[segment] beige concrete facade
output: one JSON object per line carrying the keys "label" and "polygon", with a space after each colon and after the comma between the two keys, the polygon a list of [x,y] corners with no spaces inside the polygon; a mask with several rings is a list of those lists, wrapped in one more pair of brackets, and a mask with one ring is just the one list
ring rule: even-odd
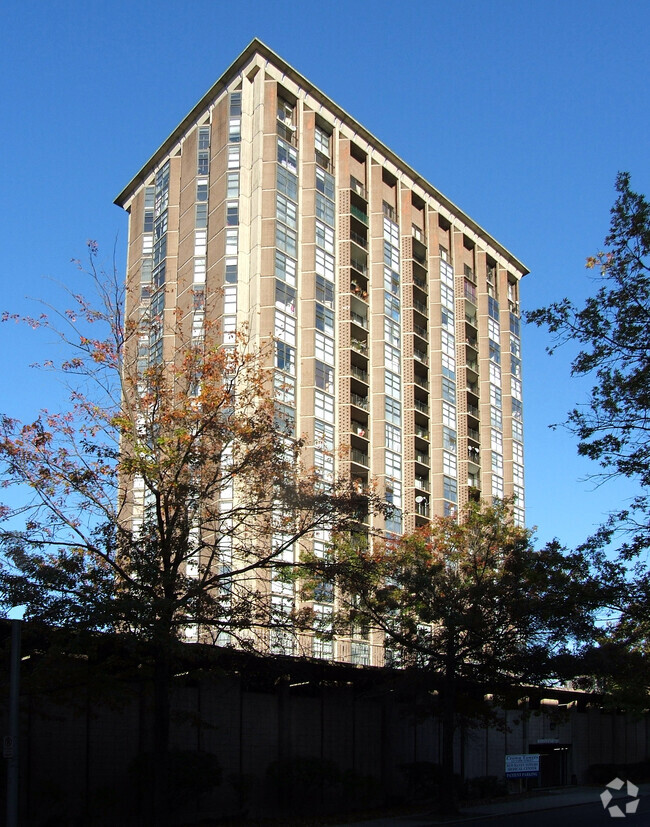
{"label": "beige concrete facade", "polygon": [[[388,524],[378,517],[376,527],[396,532],[411,531],[434,515],[453,514],[471,498],[515,496],[515,520],[524,523],[519,282],[528,270],[494,239],[332,101],[259,41],[253,41],[116,199],[130,214],[128,276],[135,302],[157,302],[169,320],[179,307],[193,335],[200,336],[206,316],[220,320],[225,345],[245,323],[255,344],[274,342],[269,368],[273,371],[278,403],[307,443],[307,460],[320,470],[325,486],[334,476],[349,475],[362,486],[373,480],[397,510]],[[302,642],[316,656],[367,663],[383,663],[383,647],[366,639],[312,642],[311,637]],[[171,321],[149,346],[149,358],[161,358],[174,325]],[[314,607],[326,617],[331,604]],[[279,586],[276,599],[287,597]]]}

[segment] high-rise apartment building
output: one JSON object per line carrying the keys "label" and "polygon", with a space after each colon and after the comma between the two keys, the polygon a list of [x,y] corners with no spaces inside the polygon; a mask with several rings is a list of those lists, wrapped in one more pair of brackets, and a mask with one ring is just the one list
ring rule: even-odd
{"label": "high-rise apartment building", "polygon": [[[254,343],[273,342],[271,361],[277,406],[298,435],[306,435],[310,460],[325,480],[344,473],[362,485],[371,478],[395,508],[384,528],[397,533],[411,531],[434,515],[452,514],[470,499],[515,496],[515,520],[524,523],[524,501],[519,281],[528,271],[515,257],[362,126],[257,39],[233,63],[120,194],[116,202],[129,212],[128,278],[141,284],[139,301],[159,310],[179,306],[190,316],[193,334],[200,337],[208,306],[219,320],[224,343],[232,342],[236,330],[246,323]],[[378,663],[384,656],[363,640],[346,642],[335,652],[331,640],[314,641],[314,655]],[[171,329],[153,328],[142,358],[160,360]],[[326,618],[331,608],[326,599],[313,610]]]}

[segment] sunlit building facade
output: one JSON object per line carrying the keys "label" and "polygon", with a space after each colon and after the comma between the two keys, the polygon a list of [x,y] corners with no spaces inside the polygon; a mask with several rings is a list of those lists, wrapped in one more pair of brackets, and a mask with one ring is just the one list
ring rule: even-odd
{"label": "sunlit building facade", "polygon": [[[129,301],[145,305],[158,315],[177,308],[200,339],[208,312],[219,321],[224,344],[232,343],[237,330],[247,325],[253,344],[273,343],[268,356],[278,412],[307,443],[307,459],[319,472],[325,485],[340,474],[351,477],[362,489],[370,480],[395,508],[389,518],[373,517],[377,528],[396,533],[412,531],[435,515],[453,515],[470,499],[515,496],[515,521],[524,524],[524,485],[519,283],[528,270],[507,250],[344,111],[262,43],[253,41],[130,182],[115,202],[129,212],[128,280],[141,286]],[[361,633],[345,639],[305,638],[301,651],[314,656],[363,663],[383,664],[383,645]],[[160,325],[141,344],[142,362],[164,359],[165,337],[173,337],[173,326]],[[271,600],[288,608],[295,599],[291,583],[270,583]],[[325,628],[336,596],[324,589],[312,607]],[[272,651],[297,651],[294,643],[280,635],[268,641]],[[314,539],[316,554],[324,550],[328,537]]]}

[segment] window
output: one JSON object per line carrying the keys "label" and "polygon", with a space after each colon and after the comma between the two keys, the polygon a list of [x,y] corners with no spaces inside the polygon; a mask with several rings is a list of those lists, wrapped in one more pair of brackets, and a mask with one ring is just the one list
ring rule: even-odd
{"label": "window", "polygon": [[441,330],[441,338],[442,352],[447,355],[451,357],[455,357],[455,337],[446,330]]}
{"label": "window", "polygon": [[385,349],[385,367],[389,370],[395,373],[400,373],[400,351],[388,344],[385,344],[384,351]]}
{"label": "window", "polygon": [[513,398],[512,401],[512,416],[517,419],[521,419],[523,415],[523,408],[522,403],[520,400]]}
{"label": "window", "polygon": [[494,297],[488,296],[488,312],[490,317],[494,319],[498,322],[499,320],[499,303]]}
{"label": "window", "polygon": [[316,244],[327,252],[332,254],[334,251],[334,230],[321,222],[322,221],[316,220]]}
{"label": "window", "polygon": [[321,331],[333,335],[334,331],[334,314],[332,310],[320,304],[316,304],[315,314],[316,328]]}
{"label": "window", "polygon": [[453,477],[457,477],[457,462],[455,453],[451,453],[447,451],[443,451],[443,473],[449,476]]}
{"label": "window", "polygon": [[443,400],[442,404],[443,424],[450,428],[454,430],[456,429],[456,408],[448,402]]}
{"label": "window", "polygon": [[441,325],[453,334],[455,329],[454,320],[452,313],[447,309],[443,307],[441,310]]}
{"label": "window", "polygon": [[284,282],[276,279],[275,284],[275,306],[279,309],[292,314],[295,314],[295,305],[296,293],[295,289]]}
{"label": "window", "polygon": [[453,269],[449,263],[445,261],[441,260],[440,263],[440,277],[442,282],[446,285],[453,289],[454,283]]}
{"label": "window", "polygon": [[384,269],[384,284],[385,290],[399,296],[400,290],[400,277],[398,273],[393,272],[390,268],[385,266]]}
{"label": "window", "polygon": [[316,472],[320,478],[330,482],[333,480],[334,470],[334,458],[330,453],[326,453],[317,449],[314,456]]}
{"label": "window", "polygon": [[230,170],[234,169],[238,169],[240,166],[240,145],[229,145],[228,148],[228,155],[227,166]]}
{"label": "window", "polygon": [[276,224],[276,246],[281,250],[292,256],[296,257],[297,248],[296,237],[297,239],[296,232],[278,221]]}
{"label": "window", "polygon": [[294,201],[297,201],[297,177],[282,166],[277,166],[277,187],[278,191]]}
{"label": "window", "polygon": [[388,242],[392,246],[399,249],[399,229],[397,224],[387,217],[384,217],[383,226],[383,234],[384,240]]}
{"label": "window", "polygon": [[334,204],[322,195],[320,193],[316,193],[316,216],[330,226],[334,226]]}
{"label": "window", "polygon": [[400,399],[401,393],[401,381],[400,376],[390,371],[386,370],[385,373],[385,394],[394,399]]}
{"label": "window", "polygon": [[229,121],[229,137],[228,139],[230,143],[239,143],[241,139],[241,117],[231,117]]}
{"label": "window", "polygon": [[241,115],[242,111],[241,106],[241,92],[233,92],[230,96],[230,116],[237,116]]}
{"label": "window", "polygon": [[503,449],[503,440],[502,435],[500,431],[492,427],[491,432],[491,451],[496,452],[502,453]]}
{"label": "window", "polygon": [[385,481],[385,489],[386,501],[392,504],[396,508],[402,508],[402,484],[400,480],[389,477],[388,476]]}
{"label": "window", "polygon": [[511,391],[514,398],[521,401],[522,395],[522,385],[521,381],[513,376],[511,379]]}
{"label": "window", "polygon": [[225,262],[225,283],[236,283],[238,276],[238,265],[237,258],[233,257],[234,258],[227,258]]}
{"label": "window", "polygon": [[334,258],[322,249],[316,247],[315,256],[315,267],[316,273],[333,282],[334,280]]}
{"label": "window", "polygon": [[457,483],[456,479],[447,476],[443,476],[443,496],[445,499],[455,503],[457,502]]}
{"label": "window", "polygon": [[454,295],[453,290],[445,285],[441,285],[441,301],[442,305],[453,312],[454,310]]}
{"label": "window", "polygon": [[490,382],[494,385],[501,386],[501,369],[499,365],[492,361],[490,361],[489,366],[489,376]]}
{"label": "window", "polygon": [[401,423],[401,407],[400,402],[389,397],[385,397],[385,417],[387,421],[399,426]]}
{"label": "window", "polygon": [[501,475],[503,474],[503,458],[501,454],[497,452],[493,451],[491,459],[491,466],[492,472]]}
{"label": "window", "polygon": [[282,194],[277,194],[276,211],[277,219],[292,229],[296,229],[297,223],[297,209],[296,204],[289,200]]}
{"label": "window", "polygon": [[398,452],[401,450],[401,429],[391,424],[387,423],[385,425],[385,442],[388,449]]}
{"label": "window", "polygon": [[274,333],[275,337],[295,347],[296,339],[296,322],[294,318],[276,309],[275,314],[275,326]]}
{"label": "window", "polygon": [[204,202],[208,200],[208,183],[207,179],[203,178],[197,180],[197,185],[196,200],[199,202]]}
{"label": "window", "polygon": [[230,227],[236,227],[239,223],[239,201],[228,201],[226,204],[226,224]]}
{"label": "window", "polygon": [[207,175],[209,171],[209,152],[210,130],[210,126],[205,126],[199,127],[197,143],[197,175]]}
{"label": "window", "polygon": [[297,174],[297,151],[284,141],[278,138],[277,153],[278,164],[282,166],[294,174]]}
{"label": "window", "polygon": [[330,135],[323,129],[317,125],[315,128],[315,147],[316,151],[320,152],[329,158],[330,154]]}
{"label": "window", "polygon": [[225,252],[227,256],[232,255],[236,255],[238,252],[238,228],[226,228],[226,237]]}
{"label": "window", "polygon": [[491,384],[490,387],[490,404],[499,409],[503,408],[502,407],[502,396],[501,389]]}
{"label": "window", "polygon": [[386,342],[397,348],[400,348],[400,329],[399,324],[385,317],[384,322],[384,338]]}
{"label": "window", "polygon": [[389,266],[392,270],[399,271],[399,252],[397,248],[392,246],[388,241],[384,241],[384,263]]}
{"label": "window", "polygon": [[278,402],[279,403],[275,403],[275,427],[280,430],[286,435],[295,436],[295,410],[291,407]]}
{"label": "window", "polygon": [[229,286],[224,289],[224,313],[229,314],[236,313],[237,309],[237,291],[236,287]]}
{"label": "window", "polygon": [[296,285],[296,261],[286,256],[283,252],[276,250],[275,257],[275,276],[293,287]]}
{"label": "window", "polygon": [[400,318],[400,299],[390,293],[385,291],[384,296],[384,313],[394,320],[399,322]]}
{"label": "window", "polygon": [[444,399],[453,404],[455,404],[456,400],[456,387],[454,382],[447,378],[443,377],[442,382],[442,394]]}
{"label": "window", "polygon": [[320,332],[316,332],[315,337],[315,354],[316,358],[320,359],[330,364],[334,364],[334,340]]}
{"label": "window", "polygon": [[515,463],[523,464],[523,447],[519,442],[514,442],[512,447],[513,449],[513,459]]}
{"label": "window", "polygon": [[295,349],[283,342],[275,342],[275,366],[279,369],[290,374],[295,375]]}
{"label": "window", "polygon": [[320,361],[316,360],[315,365],[315,383],[317,387],[331,394],[334,394],[334,372],[333,368]]}
{"label": "window", "polygon": [[316,390],[314,396],[314,412],[316,417],[327,423],[334,423],[334,398],[321,390]]}
{"label": "window", "polygon": [[314,434],[315,444],[325,451],[334,451],[334,430],[333,426],[320,420],[316,419],[314,422]]}
{"label": "window", "polygon": [[402,473],[401,456],[400,454],[386,449],[385,454],[385,474],[398,480],[401,480]]}
{"label": "window", "polygon": [[504,495],[504,487],[503,478],[499,476],[492,474],[492,496],[499,499],[502,499]]}
{"label": "window", "polygon": [[521,377],[521,360],[515,356],[511,356],[511,372],[513,376],[517,377]]}
{"label": "window", "polygon": [[490,339],[497,343],[501,342],[500,341],[500,328],[498,322],[492,318],[488,318],[488,335]]}
{"label": "window", "polygon": [[523,427],[522,422],[515,419],[513,419],[512,424],[512,436],[514,440],[518,440],[519,442],[523,442]]}
{"label": "window", "polygon": [[510,330],[513,335],[520,337],[520,330],[521,324],[520,320],[517,316],[510,312]]}
{"label": "window", "polygon": [[295,379],[277,371],[274,375],[274,391],[275,399],[286,404],[295,405]]}
{"label": "window", "polygon": [[[195,231],[195,235],[194,256],[205,256],[207,248],[207,231],[204,229],[200,229]],[[235,254],[237,251],[235,248]]]}
{"label": "window", "polygon": [[498,407],[490,406],[490,420],[491,426],[497,428],[502,429],[503,425],[503,421],[502,412]]}
{"label": "window", "polygon": [[316,167],[316,189],[332,201],[334,200],[335,189],[334,178],[331,174],[319,167]]}
{"label": "window", "polygon": [[457,438],[455,430],[452,429],[446,426],[443,426],[443,448],[447,451],[455,454],[457,449]]}
{"label": "window", "polygon": [[227,198],[234,198],[239,196],[239,172],[227,172],[227,185],[226,194]]}
{"label": "window", "polygon": [[519,339],[511,334],[510,339],[510,348],[511,352],[514,357],[520,357],[521,353],[521,348]]}
{"label": "window", "polygon": [[523,466],[513,462],[513,482],[515,485],[524,486],[524,471]]}
{"label": "window", "polygon": [[500,349],[500,345],[490,339],[489,342],[489,359],[496,363],[500,365],[501,354]]}
{"label": "window", "polygon": [[332,308],[334,304],[334,287],[332,283],[326,280],[323,276],[317,275],[316,278],[316,300],[328,307]]}

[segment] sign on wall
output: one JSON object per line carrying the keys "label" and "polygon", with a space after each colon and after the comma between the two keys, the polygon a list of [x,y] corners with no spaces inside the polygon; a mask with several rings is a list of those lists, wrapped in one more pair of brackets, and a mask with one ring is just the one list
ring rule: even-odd
{"label": "sign on wall", "polygon": [[505,768],[506,778],[530,778],[539,776],[539,766],[540,754],[511,754],[505,756]]}

